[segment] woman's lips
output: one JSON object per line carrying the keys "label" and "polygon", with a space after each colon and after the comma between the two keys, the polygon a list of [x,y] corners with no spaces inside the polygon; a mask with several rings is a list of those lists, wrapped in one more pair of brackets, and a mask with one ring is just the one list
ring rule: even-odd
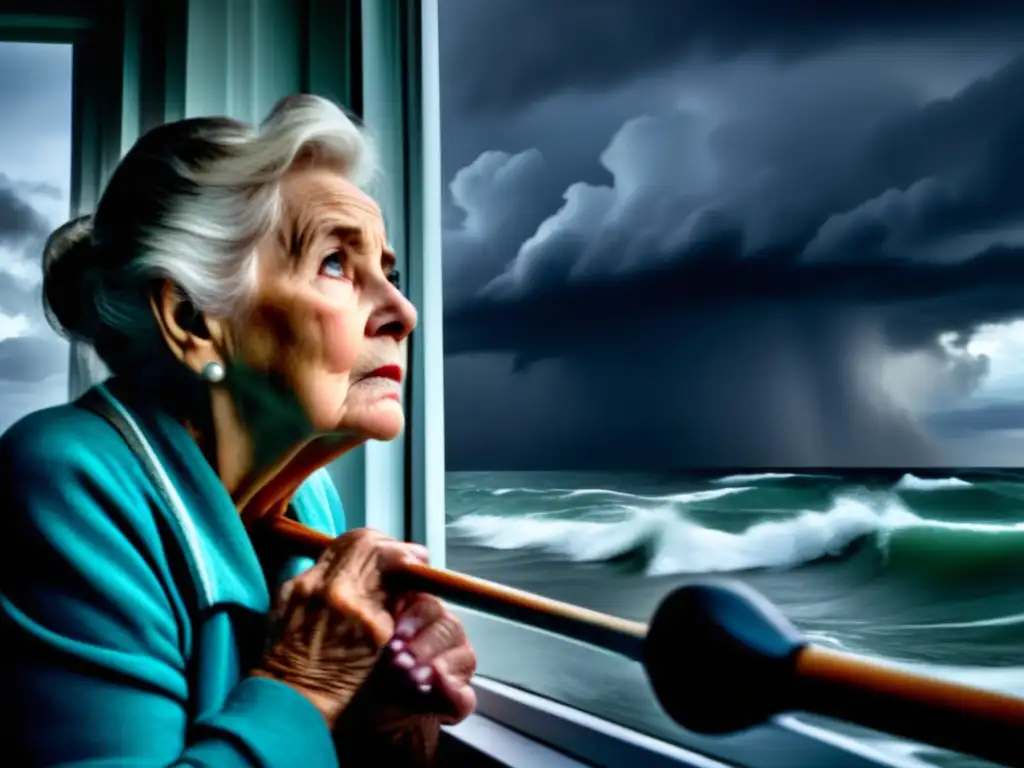
{"label": "woman's lips", "polygon": [[368,374],[363,378],[380,378],[392,380],[398,383],[402,383],[403,376],[403,372],[400,366],[396,365],[386,365],[375,369]]}
{"label": "woman's lips", "polygon": [[365,381],[391,382],[386,391],[382,394],[382,398],[400,401],[400,396],[398,388],[393,388],[395,384],[401,385],[403,377],[403,372],[401,367],[397,365],[388,365],[377,368],[366,375],[360,380]]}

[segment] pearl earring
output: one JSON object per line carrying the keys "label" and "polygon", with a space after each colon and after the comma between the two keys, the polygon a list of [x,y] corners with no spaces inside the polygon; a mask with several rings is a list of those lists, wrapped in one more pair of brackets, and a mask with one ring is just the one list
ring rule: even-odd
{"label": "pearl earring", "polygon": [[225,376],[225,370],[223,365],[217,361],[210,361],[203,367],[201,375],[204,380],[209,383],[214,384],[224,381]]}

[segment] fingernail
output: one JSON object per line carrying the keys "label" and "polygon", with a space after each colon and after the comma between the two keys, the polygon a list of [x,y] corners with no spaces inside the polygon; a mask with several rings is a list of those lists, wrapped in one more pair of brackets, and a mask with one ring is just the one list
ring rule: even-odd
{"label": "fingernail", "polygon": [[418,686],[421,693],[425,694],[429,694],[432,690],[432,686],[428,684],[423,684]]}
{"label": "fingernail", "polygon": [[390,649],[396,654],[401,652],[405,647],[405,643],[402,639],[398,638],[393,638],[389,645]]}
{"label": "fingernail", "polygon": [[395,634],[400,637],[408,639],[413,637],[420,628],[420,622],[412,617],[407,617],[399,620],[396,626]]}
{"label": "fingernail", "polygon": [[415,660],[411,654],[403,651],[396,656],[394,660],[395,665],[403,669],[412,669],[415,665]]}
{"label": "fingernail", "polygon": [[412,678],[419,684],[426,684],[431,676],[432,672],[431,668],[427,666],[420,666],[413,670],[411,673]]}

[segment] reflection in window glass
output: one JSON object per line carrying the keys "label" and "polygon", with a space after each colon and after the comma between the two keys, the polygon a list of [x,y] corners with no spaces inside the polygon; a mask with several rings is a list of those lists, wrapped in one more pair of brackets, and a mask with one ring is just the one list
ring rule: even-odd
{"label": "reflection in window glass", "polygon": [[0,42],[0,237],[0,433],[28,412],[63,402],[67,399],[68,345],[51,330],[44,317],[41,300],[41,253],[47,235],[68,218],[71,165],[72,57],[71,45]]}
{"label": "reflection in window glass", "polygon": [[[814,641],[977,685],[1024,694],[1024,475],[1011,469],[1024,455],[1024,120],[1024,21],[1019,10],[996,12],[983,3],[914,20],[903,13],[836,15],[799,4],[770,13],[652,0],[583,2],[441,0],[441,17],[448,566],[625,617],[646,620],[662,594],[696,575],[730,573],[763,591]],[[653,706],[640,674],[553,640],[482,622],[474,630],[483,672],[661,735],[679,733]],[[515,635],[515,654],[495,652]]]}

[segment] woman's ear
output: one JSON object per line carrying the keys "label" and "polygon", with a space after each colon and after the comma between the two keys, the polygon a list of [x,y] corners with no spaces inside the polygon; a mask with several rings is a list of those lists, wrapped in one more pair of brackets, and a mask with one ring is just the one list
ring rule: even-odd
{"label": "woman's ear", "polygon": [[150,295],[151,307],[165,342],[172,353],[198,374],[206,364],[212,361],[222,362],[224,325],[218,320],[205,317],[182,293],[178,287],[168,280],[163,280]]}

